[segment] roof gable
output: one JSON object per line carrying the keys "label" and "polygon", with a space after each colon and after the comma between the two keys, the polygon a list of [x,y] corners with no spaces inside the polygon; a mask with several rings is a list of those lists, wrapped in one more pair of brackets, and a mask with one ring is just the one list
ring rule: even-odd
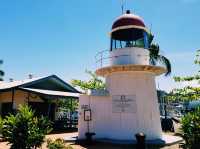
{"label": "roof gable", "polygon": [[79,93],[80,92],[73,87],[55,75],[50,75],[52,76],[43,77],[41,78],[31,79],[24,81],[20,81],[10,82],[6,84],[5,82],[4,87],[0,87],[0,90],[2,90],[14,88],[23,87],[36,89],[40,89],[56,91],[71,92],[75,93]]}

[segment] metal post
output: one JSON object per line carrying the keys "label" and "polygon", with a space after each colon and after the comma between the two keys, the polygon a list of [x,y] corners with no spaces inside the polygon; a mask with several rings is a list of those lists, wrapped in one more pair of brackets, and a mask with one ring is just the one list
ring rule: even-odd
{"label": "metal post", "polygon": [[70,98],[70,125],[71,129],[73,124],[71,123],[73,123],[72,120],[72,105],[73,107],[72,102],[72,98]]}
{"label": "metal post", "polygon": [[89,126],[89,121],[87,121],[87,127],[88,131],[86,132],[90,133]]}
{"label": "metal post", "polygon": [[165,119],[167,119],[167,105],[166,98],[164,98],[165,103],[164,104],[164,109]]}
{"label": "metal post", "polygon": [[50,118],[51,106],[51,102],[48,101],[48,116],[51,121],[52,119]]}
{"label": "metal post", "polygon": [[12,92],[12,110],[11,110],[13,114],[14,110],[14,101],[15,89],[13,87]]}

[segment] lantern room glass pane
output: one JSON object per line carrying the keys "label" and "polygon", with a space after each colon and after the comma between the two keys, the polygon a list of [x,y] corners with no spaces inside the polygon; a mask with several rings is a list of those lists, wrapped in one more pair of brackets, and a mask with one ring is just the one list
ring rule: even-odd
{"label": "lantern room glass pane", "polygon": [[110,49],[111,51],[117,49],[131,47],[136,47],[148,49],[149,47],[148,33],[144,31],[143,31],[141,35],[139,37],[137,33],[137,36],[139,38],[136,38],[134,36],[134,34],[132,34],[132,37],[134,37],[134,38],[126,38],[128,37],[124,38],[121,36],[123,38],[119,38],[117,35],[117,38],[115,33],[114,35],[116,36],[112,36],[111,41],[111,49]]}
{"label": "lantern room glass pane", "polygon": [[111,51],[115,49],[125,48],[130,47],[137,47],[144,48],[148,48],[148,46],[147,42],[145,42],[144,38],[140,38],[142,39],[134,40],[129,40],[125,41],[110,39],[112,40],[111,43],[112,44],[111,47]]}

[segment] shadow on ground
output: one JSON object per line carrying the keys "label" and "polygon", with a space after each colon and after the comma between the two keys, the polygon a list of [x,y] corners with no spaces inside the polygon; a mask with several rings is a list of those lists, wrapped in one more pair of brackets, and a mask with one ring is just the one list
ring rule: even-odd
{"label": "shadow on ground", "polygon": [[[116,144],[104,143],[94,142],[93,144],[89,145],[88,145],[83,142],[78,142],[80,143],[76,143],[72,145],[77,145],[87,149],[140,149],[142,148],[137,148],[137,146],[135,145],[122,145]],[[169,146],[164,146],[166,147],[159,145],[146,145],[146,148],[144,149],[177,149],[179,148],[179,144],[175,144],[177,145]]]}
{"label": "shadow on ground", "polygon": [[55,129],[49,134],[57,134],[70,133],[78,132],[78,129],[76,128],[69,128],[65,129],[60,130],[62,129],[59,130]]}

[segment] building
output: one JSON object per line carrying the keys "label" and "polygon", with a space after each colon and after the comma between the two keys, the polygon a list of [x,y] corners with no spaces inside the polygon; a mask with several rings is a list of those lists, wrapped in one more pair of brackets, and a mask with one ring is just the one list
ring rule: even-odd
{"label": "building", "polygon": [[[110,35],[111,39],[111,43],[109,51],[106,51],[109,55],[105,57],[105,51],[101,52],[99,56],[100,67],[96,70],[96,74],[106,78],[106,90],[98,90],[92,91],[88,94],[80,96],[79,113],[80,112],[78,130],[79,130],[78,139],[85,139],[85,134],[88,132],[92,132],[97,135],[93,136],[97,139],[126,140],[133,140],[136,133],[143,132],[146,136],[147,140],[153,140],[162,139],[162,134],[158,102],[155,81],[155,77],[166,72],[166,69],[162,66],[151,65],[150,60],[149,51],[150,37],[151,35],[142,18],[127,11],[127,12],[119,17],[114,21]],[[105,65],[104,60],[109,60],[106,66]]]}
{"label": "building", "polygon": [[35,111],[37,115],[41,115],[48,116],[51,120],[55,120],[56,104],[56,100],[63,99],[73,99],[77,99],[79,98],[79,94],[80,92],[64,81],[55,75],[50,76],[35,78],[30,77],[29,79],[18,81],[10,80],[10,82],[0,82],[0,113],[3,117],[11,113],[17,109],[19,105],[27,104],[32,107]]}

